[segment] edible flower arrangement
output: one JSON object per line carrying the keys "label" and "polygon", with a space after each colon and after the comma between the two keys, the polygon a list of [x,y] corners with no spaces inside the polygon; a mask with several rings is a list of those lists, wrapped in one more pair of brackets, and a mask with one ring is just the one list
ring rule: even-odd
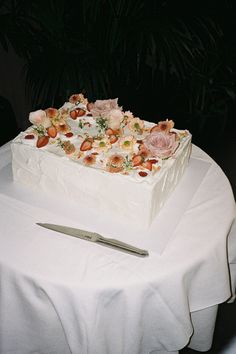
{"label": "edible flower arrangement", "polygon": [[82,93],[71,95],[68,101],[59,109],[50,107],[44,110],[39,110],[29,113],[29,120],[32,124],[24,134],[24,139],[32,141],[31,143],[40,149],[49,149],[51,146],[55,151],[59,151],[67,156],[71,159],[87,166],[101,169],[111,173],[134,174],[140,177],[145,177],[153,174],[159,171],[162,166],[163,161],[173,157],[179,147],[181,140],[185,138],[189,133],[186,131],[182,131],[174,129],[174,122],[168,119],[161,121],[157,124],[151,123],[134,116],[132,112],[123,110],[118,104],[118,99],[97,100],[89,103]]}

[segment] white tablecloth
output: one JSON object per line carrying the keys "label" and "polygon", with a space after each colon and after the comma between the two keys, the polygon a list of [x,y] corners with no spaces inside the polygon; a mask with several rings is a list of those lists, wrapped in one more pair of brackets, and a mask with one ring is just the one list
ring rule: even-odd
{"label": "white tablecloth", "polygon": [[[32,190],[12,182],[10,145],[6,144],[0,150],[0,333],[0,354],[22,354],[35,353],[52,354],[141,354],[171,352],[175,353],[189,343],[192,348],[198,350],[208,350],[211,344],[218,304],[233,298],[236,280],[236,230],[232,223],[235,216],[235,203],[230,185],[225,175],[214,161],[194,145],[189,166],[180,183],[148,231],[131,228],[127,225],[116,225],[104,215],[96,215],[95,211],[85,212],[82,206],[70,204],[67,200],[41,194],[36,188]],[[149,250],[150,257],[140,258],[41,228],[35,222],[50,222],[73,226],[99,232],[106,236],[111,236]],[[229,236],[229,246],[227,252],[227,240]]]}

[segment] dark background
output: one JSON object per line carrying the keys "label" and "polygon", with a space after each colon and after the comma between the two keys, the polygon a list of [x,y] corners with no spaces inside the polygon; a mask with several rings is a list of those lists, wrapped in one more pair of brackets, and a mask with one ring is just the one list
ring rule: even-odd
{"label": "dark background", "polygon": [[0,118],[2,123],[0,131],[0,144],[3,144],[29,125],[28,116],[30,111],[41,108],[60,107],[72,93],[82,92],[91,100],[118,97],[121,106],[143,119],[155,122],[168,118],[174,120],[176,128],[188,128],[193,135],[193,142],[208,151],[235,135],[236,88],[235,84],[236,74],[236,21],[235,2],[230,0],[180,1],[156,0],[80,0],[76,1],[54,0],[0,0]]}
{"label": "dark background", "polygon": [[[168,118],[174,120],[176,128],[190,130],[193,136],[193,142],[201,147],[217,161],[229,178],[236,196],[236,34],[236,5],[234,0],[82,0],[0,0],[0,146],[11,139],[20,131],[29,126],[28,116],[30,111],[52,107],[59,108],[72,94],[82,92],[91,100],[119,97],[119,106],[131,111],[140,118],[154,122]],[[235,336],[235,307],[225,308],[231,305],[220,306],[213,346],[209,353],[216,354]],[[191,349],[185,349],[182,353],[192,353]]]}

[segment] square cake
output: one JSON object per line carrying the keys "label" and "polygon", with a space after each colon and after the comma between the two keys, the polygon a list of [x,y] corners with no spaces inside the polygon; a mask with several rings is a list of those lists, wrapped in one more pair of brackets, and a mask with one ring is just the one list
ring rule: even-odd
{"label": "square cake", "polygon": [[132,112],[123,110],[118,104],[118,99],[98,100],[93,103],[89,102],[82,94],[74,94],[69,99],[60,109],[50,108],[29,113],[29,119],[32,125],[25,131],[20,133],[11,143],[13,176],[14,180],[24,184],[34,186],[52,196],[56,193],[82,205],[88,211],[95,208],[98,213],[109,213],[118,222],[126,222],[138,224],[146,227],[150,226],[152,222],[179,181],[187,166],[191,150],[191,134],[186,130],[178,130],[174,128],[174,122],[168,119],[161,121],[157,124],[146,121],[134,116]]}

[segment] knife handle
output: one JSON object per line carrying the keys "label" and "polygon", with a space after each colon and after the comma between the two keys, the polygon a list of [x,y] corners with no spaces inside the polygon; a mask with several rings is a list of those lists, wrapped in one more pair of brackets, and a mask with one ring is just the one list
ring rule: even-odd
{"label": "knife handle", "polygon": [[140,255],[141,256],[148,256],[149,254],[147,250],[141,249],[130,245],[118,240],[109,238],[106,238],[100,235],[98,235],[97,242],[100,242],[109,246],[121,249],[125,251],[127,251],[131,253]]}

